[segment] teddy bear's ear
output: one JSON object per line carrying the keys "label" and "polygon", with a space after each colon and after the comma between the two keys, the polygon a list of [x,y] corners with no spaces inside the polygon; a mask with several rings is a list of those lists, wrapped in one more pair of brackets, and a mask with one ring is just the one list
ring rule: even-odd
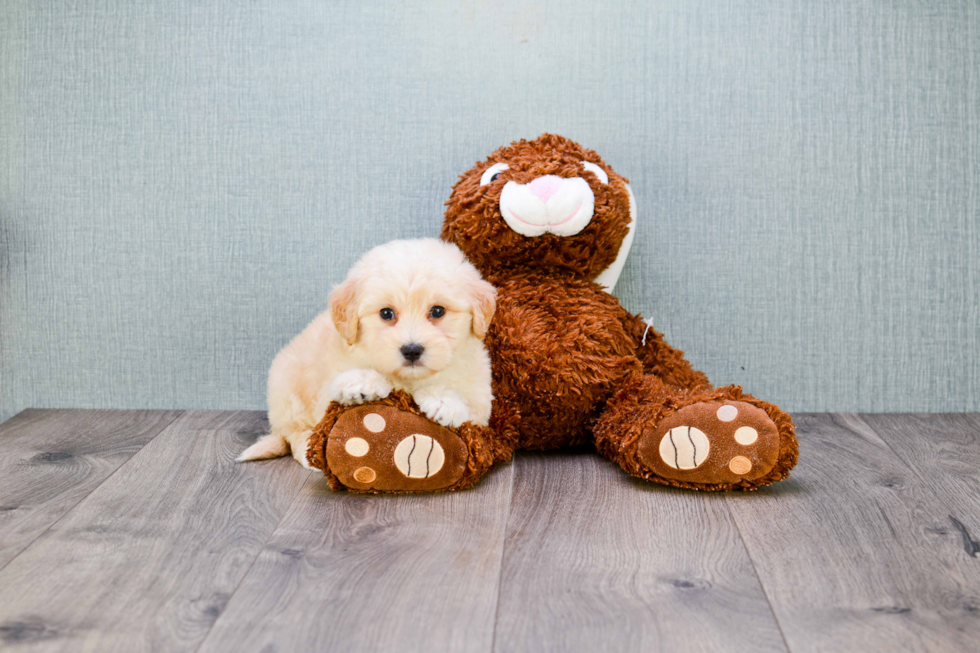
{"label": "teddy bear's ear", "polygon": [[358,284],[356,278],[349,278],[334,288],[330,295],[329,302],[333,322],[337,330],[349,345],[353,345],[357,339],[359,322],[357,314],[357,288]]}
{"label": "teddy bear's ear", "polygon": [[489,283],[481,279],[477,279],[472,282],[470,287],[473,317],[472,322],[472,330],[475,336],[481,340],[485,338],[488,329],[496,308],[496,289]]}
{"label": "teddy bear's ear", "polygon": [[637,223],[637,214],[635,198],[628,183],[623,183],[629,198],[629,211],[630,219],[629,230],[620,247],[617,257],[611,265],[593,280],[611,294],[624,267],[634,239]]}

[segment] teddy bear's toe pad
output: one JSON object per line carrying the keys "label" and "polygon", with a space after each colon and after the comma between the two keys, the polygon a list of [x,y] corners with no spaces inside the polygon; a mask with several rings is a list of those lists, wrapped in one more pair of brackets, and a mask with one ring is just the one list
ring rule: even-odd
{"label": "teddy bear's toe pad", "polygon": [[776,464],[779,452],[779,437],[776,425],[764,410],[745,402],[731,401],[707,401],[687,406],[670,415],[654,427],[647,429],[641,437],[638,452],[640,460],[658,476],[681,481],[714,485],[736,483],[741,480],[754,480],[767,474]]}
{"label": "teddy bear's toe pad", "polygon": [[458,481],[466,470],[467,448],[464,442],[451,430],[435,424],[421,416],[399,410],[391,406],[373,404],[350,409],[340,416],[329,434],[326,451],[329,468],[345,486],[355,490],[374,491],[430,491],[449,487]]}

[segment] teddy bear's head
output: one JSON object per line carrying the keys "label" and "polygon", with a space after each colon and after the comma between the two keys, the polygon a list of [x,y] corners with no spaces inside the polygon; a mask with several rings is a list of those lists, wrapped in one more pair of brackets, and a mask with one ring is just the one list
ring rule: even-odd
{"label": "teddy bear's head", "polygon": [[595,280],[608,289],[612,288],[622,268],[632,240],[635,209],[627,179],[617,174],[597,154],[562,136],[545,134],[533,141],[522,140],[501,148],[459,178],[449,198],[441,238],[459,246],[476,267],[485,274],[531,269]]}

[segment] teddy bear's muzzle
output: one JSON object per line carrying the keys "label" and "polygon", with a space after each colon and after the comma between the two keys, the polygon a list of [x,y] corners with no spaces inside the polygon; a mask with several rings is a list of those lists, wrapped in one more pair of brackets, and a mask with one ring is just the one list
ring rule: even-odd
{"label": "teddy bear's muzzle", "polygon": [[501,193],[500,202],[501,215],[512,230],[524,236],[535,237],[548,233],[560,236],[572,236],[582,231],[591,221],[594,211],[594,193],[586,180],[580,177],[564,178],[553,175],[546,175],[537,178],[527,184],[520,184],[508,180]]}

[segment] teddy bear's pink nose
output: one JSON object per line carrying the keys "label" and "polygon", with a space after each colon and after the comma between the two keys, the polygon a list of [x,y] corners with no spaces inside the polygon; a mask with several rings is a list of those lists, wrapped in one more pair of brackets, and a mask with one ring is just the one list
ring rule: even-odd
{"label": "teddy bear's pink nose", "polygon": [[547,175],[536,178],[527,185],[531,192],[545,203],[561,188],[562,180],[560,177],[553,175]]}

